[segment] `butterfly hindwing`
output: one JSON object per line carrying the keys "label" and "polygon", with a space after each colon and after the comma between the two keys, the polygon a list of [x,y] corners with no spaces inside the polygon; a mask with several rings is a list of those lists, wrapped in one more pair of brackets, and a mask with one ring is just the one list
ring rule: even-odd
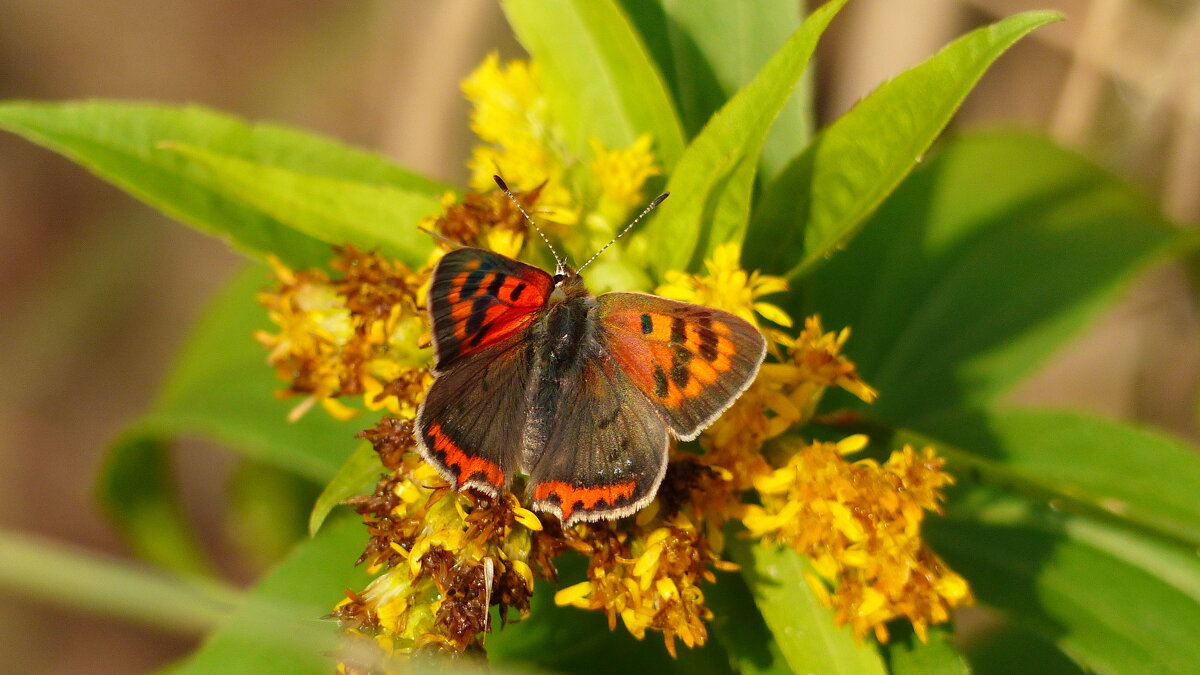
{"label": "butterfly hindwing", "polygon": [[531,349],[521,339],[511,339],[505,343],[459,358],[450,370],[437,377],[424,398],[417,415],[417,439],[420,452],[455,488],[474,487],[494,496],[507,487],[513,472],[519,465],[522,448],[522,432],[528,409],[526,393],[531,367]]}
{"label": "butterfly hindwing", "polygon": [[527,328],[537,312],[544,308],[552,286],[552,277],[543,270],[482,249],[460,248],[445,254],[434,268],[429,294],[429,305],[433,331],[436,367],[439,372],[447,370],[462,356],[482,351],[493,345],[504,342]]}
{"label": "butterfly hindwing", "polygon": [[676,436],[685,440],[694,438],[738,397],[752,382],[765,355],[766,345],[764,337],[753,325],[729,312],[645,294],[613,292],[597,298],[600,337],[624,373],[662,415]]}
{"label": "butterfly hindwing", "polygon": [[585,360],[562,380],[555,414],[545,422],[541,454],[529,471],[528,491],[535,509],[555,513],[567,526],[576,522],[616,518],[632,514],[647,504],[654,496],[665,472],[668,452],[668,432],[664,422],[611,358],[601,355]]}

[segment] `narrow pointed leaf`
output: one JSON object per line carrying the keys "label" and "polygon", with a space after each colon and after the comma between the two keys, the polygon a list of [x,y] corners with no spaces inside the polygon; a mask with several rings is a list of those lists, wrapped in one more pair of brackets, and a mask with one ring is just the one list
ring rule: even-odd
{"label": "narrow pointed leaf", "polygon": [[917,164],[983,73],[1011,45],[1037,27],[1062,18],[1057,12],[1037,11],[1015,15],[956,40],[927,61],[884,84],[818,135],[810,146],[769,187],[758,208],[747,241],[744,259],[748,266],[798,279],[847,243],[866,218]]}
{"label": "narrow pointed leaf", "polygon": [[308,525],[310,535],[315,535],[334,508],[344,500],[354,496],[368,493],[371,487],[385,470],[379,459],[378,455],[369,443],[360,443],[334,476],[326,485],[312,507]]}
{"label": "narrow pointed leaf", "polygon": [[589,157],[588,142],[594,137],[610,148],[628,146],[644,133],[652,134],[656,156],[667,171],[672,168],[683,150],[684,140],[681,125],[663,80],[628,18],[613,0],[566,0],[548,3],[531,0],[506,0],[502,7],[519,41],[537,64],[543,89],[558,121],[565,129],[567,146],[581,157]]}
{"label": "narrow pointed leaf", "polygon": [[[754,2],[678,2],[670,0],[623,0],[621,4],[637,27],[669,85],[689,136],[697,134],[712,115],[740,89],[749,82],[801,24],[800,8],[795,0],[758,0]],[[763,149],[759,170],[764,179],[769,180],[806,146],[812,133],[810,71],[806,71],[805,83],[796,89],[777,117]]]}
{"label": "narrow pointed leaf", "polygon": [[900,627],[898,631],[894,630],[888,643],[881,647],[890,675],[969,675],[971,671],[963,657],[950,642],[950,633],[945,627],[928,628],[928,641],[922,642],[911,628]]}
{"label": "narrow pointed leaf", "polygon": [[1194,242],[1159,216],[1154,207],[1124,183],[1085,160],[1037,136],[1015,133],[983,133],[955,140],[911,177],[883,206],[849,248],[814,273],[797,296],[807,298],[808,305],[788,307],[794,317],[818,312],[827,326],[854,330],[845,348],[866,379],[882,393],[870,412],[900,425],[941,409],[979,406],[1004,391],[1081,330],[1141,272],[1170,253]]}
{"label": "narrow pointed leaf", "polygon": [[253,125],[229,115],[194,106],[178,107],[105,101],[46,103],[13,101],[0,104],[0,127],[66,156],[171,217],[228,240],[236,248],[259,257],[271,253],[294,265],[315,265],[326,262],[328,246],[313,237],[300,233],[260,210],[215,189],[210,174],[178,154],[160,147],[165,142],[187,143],[217,153],[293,171],[382,186],[428,195],[438,195],[448,188],[400,168],[381,157],[312,134],[268,124]]}
{"label": "narrow pointed leaf", "polygon": [[1055,643],[1085,669],[1095,672],[1144,672],[1149,666],[1156,672],[1187,673],[1200,661],[1200,644],[1194,638],[1200,631],[1200,563],[1194,549],[1163,541],[1117,524],[1108,524],[1083,516],[1055,511],[1042,505],[979,486],[959,495],[945,517],[927,521],[924,532],[934,548],[957,571],[969,579],[978,599],[1005,612],[1021,624]]}
{"label": "narrow pointed leaf", "polygon": [[185,515],[178,491],[178,482],[171,459],[169,441],[134,427],[128,430],[110,446],[97,477],[96,492],[99,502],[135,554],[157,566],[182,574],[210,576],[215,572],[206,553],[202,550]]}
{"label": "narrow pointed leaf", "polygon": [[421,219],[440,210],[440,201],[430,194],[288,170],[219,154],[191,145],[171,143],[166,146],[207,170],[215,191],[233,199],[241,200],[271,217],[316,239],[332,245],[351,244],[398,258],[412,266],[423,265],[432,247],[432,239],[416,227]]}
{"label": "narrow pointed leaf", "polygon": [[769,129],[789,98],[808,63],[819,38],[845,1],[829,2],[813,13],[747,85],[713,116],[687,149],[668,182],[667,189],[675,196],[663,204],[641,235],[647,247],[647,263],[661,276],[665,271],[694,269],[719,245],[729,241],[741,241],[748,221],[756,168]]}
{"label": "narrow pointed leaf", "polygon": [[1162,433],[1072,412],[1030,410],[960,411],[939,414],[916,423],[922,431],[971,455],[980,480],[1009,489],[1019,489],[1051,499],[1069,499],[1097,512],[1150,529],[1188,545],[1200,546],[1200,451]]}
{"label": "narrow pointed leaf", "polygon": [[862,675],[887,672],[879,655],[870,643],[857,641],[847,626],[834,626],[834,611],[822,606],[805,579],[806,562],[793,550],[731,538],[728,549],[733,560],[741,566],[743,575],[765,620],[793,672]]}
{"label": "narrow pointed leaf", "polygon": [[99,555],[26,533],[0,530],[0,589],[39,600],[52,602],[72,610],[81,610],[130,621],[155,629],[191,635],[207,630],[226,618],[237,606],[241,599],[239,591],[212,580],[175,576]]}
{"label": "narrow pointed leaf", "polygon": [[734,671],[746,675],[790,675],[793,671],[779,646],[778,641],[766,624],[744,579],[736,572],[718,575],[717,582],[704,589],[706,606],[715,614],[708,624],[710,633],[724,648],[728,654]]}

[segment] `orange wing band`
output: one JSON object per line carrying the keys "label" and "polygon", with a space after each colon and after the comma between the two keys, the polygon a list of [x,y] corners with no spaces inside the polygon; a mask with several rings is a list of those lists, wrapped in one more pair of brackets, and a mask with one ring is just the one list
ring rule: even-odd
{"label": "orange wing band", "polygon": [[433,423],[426,433],[432,441],[429,446],[431,450],[441,454],[443,461],[447,466],[456,468],[458,472],[456,488],[461,488],[466,481],[476,474],[482,474],[487,482],[499,489],[503,487],[505,483],[504,473],[498,465],[479,456],[471,456],[466,453],[443,432],[440,424]]}
{"label": "orange wing band", "polygon": [[636,485],[635,480],[615,484],[592,487],[578,487],[563,481],[545,481],[537,485],[534,492],[534,500],[541,501],[552,495],[559,499],[563,522],[569,520],[578,503],[583,510],[592,510],[602,501],[611,506],[616,506],[618,500],[632,498]]}

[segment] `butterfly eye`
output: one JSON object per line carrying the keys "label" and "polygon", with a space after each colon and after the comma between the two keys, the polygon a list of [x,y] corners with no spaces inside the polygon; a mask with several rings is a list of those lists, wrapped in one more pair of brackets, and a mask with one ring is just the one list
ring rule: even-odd
{"label": "butterfly eye", "polygon": [[553,285],[557,286],[559,284],[566,279],[566,274],[555,274],[553,277]]}

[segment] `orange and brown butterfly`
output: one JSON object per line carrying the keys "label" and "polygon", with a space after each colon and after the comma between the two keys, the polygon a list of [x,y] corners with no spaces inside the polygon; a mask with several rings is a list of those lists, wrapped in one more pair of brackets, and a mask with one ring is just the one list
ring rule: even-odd
{"label": "orange and brown butterfly", "polygon": [[[652,500],[666,471],[670,437],[692,440],[734,402],[753,380],[767,352],[765,339],[753,325],[725,311],[640,293],[612,292],[592,297],[578,272],[559,260],[554,274],[480,248],[460,248],[443,255],[433,272],[428,304],[433,328],[436,377],[418,412],[416,436],[422,455],[457,489],[472,488],[495,497],[509,487],[515,471],[528,475],[527,492],[535,509],[558,516],[565,525],[631,515]],[[626,231],[666,197],[664,193],[627,227]],[[501,178],[495,182],[512,198]]]}

